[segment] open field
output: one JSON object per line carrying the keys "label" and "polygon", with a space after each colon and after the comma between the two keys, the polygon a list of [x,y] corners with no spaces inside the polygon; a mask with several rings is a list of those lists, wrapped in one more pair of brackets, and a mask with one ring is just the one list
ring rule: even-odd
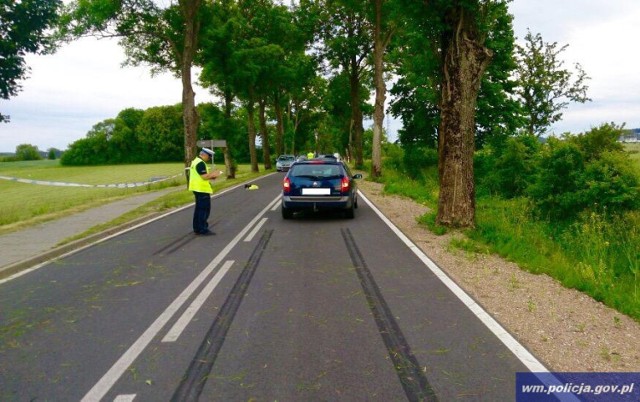
{"label": "open field", "polygon": [[640,143],[626,143],[625,145],[625,149],[631,154],[631,159],[635,162],[635,166],[640,174]]}
{"label": "open field", "polygon": [[[95,185],[103,185],[146,182],[166,178],[170,179],[137,187],[114,188],[55,186],[22,183],[8,180],[0,180],[0,212],[0,234],[69,214],[140,193],[169,187],[184,188],[185,192],[179,192],[178,201],[190,202],[192,196],[186,189],[186,180],[184,176],[184,167],[182,163],[174,163],[80,167],[68,167],[60,166],[58,161],[42,160],[40,161],[10,162],[0,163],[0,176],[12,177],[33,180]],[[240,165],[234,182],[252,177],[248,165]],[[216,183],[221,185],[226,181],[218,179]]]}

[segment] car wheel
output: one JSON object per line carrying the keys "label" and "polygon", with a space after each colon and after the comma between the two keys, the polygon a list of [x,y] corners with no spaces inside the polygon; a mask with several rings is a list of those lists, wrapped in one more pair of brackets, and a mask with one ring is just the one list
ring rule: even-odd
{"label": "car wheel", "polygon": [[293,214],[293,211],[289,209],[287,209],[283,207],[281,207],[281,210],[283,219],[288,219],[292,218]]}
{"label": "car wheel", "polygon": [[352,204],[351,207],[344,211],[344,214],[345,218],[349,219],[353,219],[355,217],[355,213],[354,209],[355,204]]}

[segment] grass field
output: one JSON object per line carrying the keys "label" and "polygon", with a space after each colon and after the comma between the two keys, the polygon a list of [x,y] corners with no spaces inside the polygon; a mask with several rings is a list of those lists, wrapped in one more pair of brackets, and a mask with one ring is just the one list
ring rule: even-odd
{"label": "grass field", "polygon": [[[119,199],[149,191],[170,187],[182,186],[186,189],[186,180],[184,176],[184,167],[182,163],[173,163],[84,167],[69,167],[61,166],[58,161],[42,160],[40,161],[10,162],[0,162],[0,176],[13,177],[23,179],[94,185],[103,185],[145,182],[179,175],[174,178],[139,187],[119,188],[77,187],[66,187],[30,184],[0,179],[0,234],[83,210]],[[165,207],[192,201],[190,192],[184,191],[175,196],[173,200],[163,200]],[[257,176],[249,171],[249,166],[240,165],[234,183]],[[216,187],[224,186],[225,180],[218,179]]]}
{"label": "grass field", "polygon": [[640,143],[627,143],[625,144],[625,148],[630,154],[631,158],[634,162],[637,169],[640,173]]}

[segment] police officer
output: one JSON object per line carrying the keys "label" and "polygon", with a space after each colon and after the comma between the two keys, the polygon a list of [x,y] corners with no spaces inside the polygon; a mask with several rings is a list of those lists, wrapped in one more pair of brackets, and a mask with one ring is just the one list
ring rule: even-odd
{"label": "police officer", "polygon": [[211,235],[216,234],[210,230],[207,221],[209,217],[211,209],[211,195],[213,191],[209,180],[219,177],[222,171],[209,172],[208,162],[212,159],[214,153],[211,149],[203,148],[195,159],[191,162],[188,189],[194,193],[195,199],[195,207],[193,219],[193,230],[196,235]]}

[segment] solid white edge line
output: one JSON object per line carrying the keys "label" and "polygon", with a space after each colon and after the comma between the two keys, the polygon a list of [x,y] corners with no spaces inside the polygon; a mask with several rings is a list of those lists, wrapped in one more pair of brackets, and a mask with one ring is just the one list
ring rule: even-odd
{"label": "solid white edge line", "polygon": [[219,270],[191,304],[185,311],[162,340],[162,342],[175,342],[207,299],[215,289],[222,279],[226,274],[235,261],[232,260],[227,260]]}
{"label": "solid white edge line", "polygon": [[[144,226],[161,219],[194,206],[192,204],[188,204],[181,207],[179,207],[157,217],[148,220],[141,223],[100,239],[88,244],[60,255],[21,271],[4,279],[0,279],[0,285],[39,269],[46,265],[50,264],[51,262],[59,260],[111,239]],[[217,198],[229,192],[241,187],[250,181],[256,181],[254,180],[249,180],[232,187],[226,189],[218,193],[213,194],[212,198]],[[256,179],[259,180],[275,174],[276,173],[271,173]]]}
{"label": "solid white edge line", "polygon": [[461,288],[416,245],[399,229],[369,200],[359,191],[360,195],[373,210],[412,251],[452,292],[464,304],[484,323],[486,327],[498,337],[502,342],[527,368],[533,372],[548,372],[548,369],[540,362],[523,346]]}
{"label": "solid white edge line", "polygon": [[268,219],[269,218],[262,218],[262,219],[254,228],[251,232],[244,240],[244,242],[250,242],[261,228]]}
{"label": "solid white edge line", "polygon": [[82,399],[82,401],[100,401],[127,369],[149,344],[152,340],[162,329],[178,310],[205,280],[216,267],[245,235],[249,230],[272,206],[278,200],[280,195],[271,202],[246,225],[242,230],[209,264],[191,283],[165,310],[151,325],[129,348],[107,372]]}

